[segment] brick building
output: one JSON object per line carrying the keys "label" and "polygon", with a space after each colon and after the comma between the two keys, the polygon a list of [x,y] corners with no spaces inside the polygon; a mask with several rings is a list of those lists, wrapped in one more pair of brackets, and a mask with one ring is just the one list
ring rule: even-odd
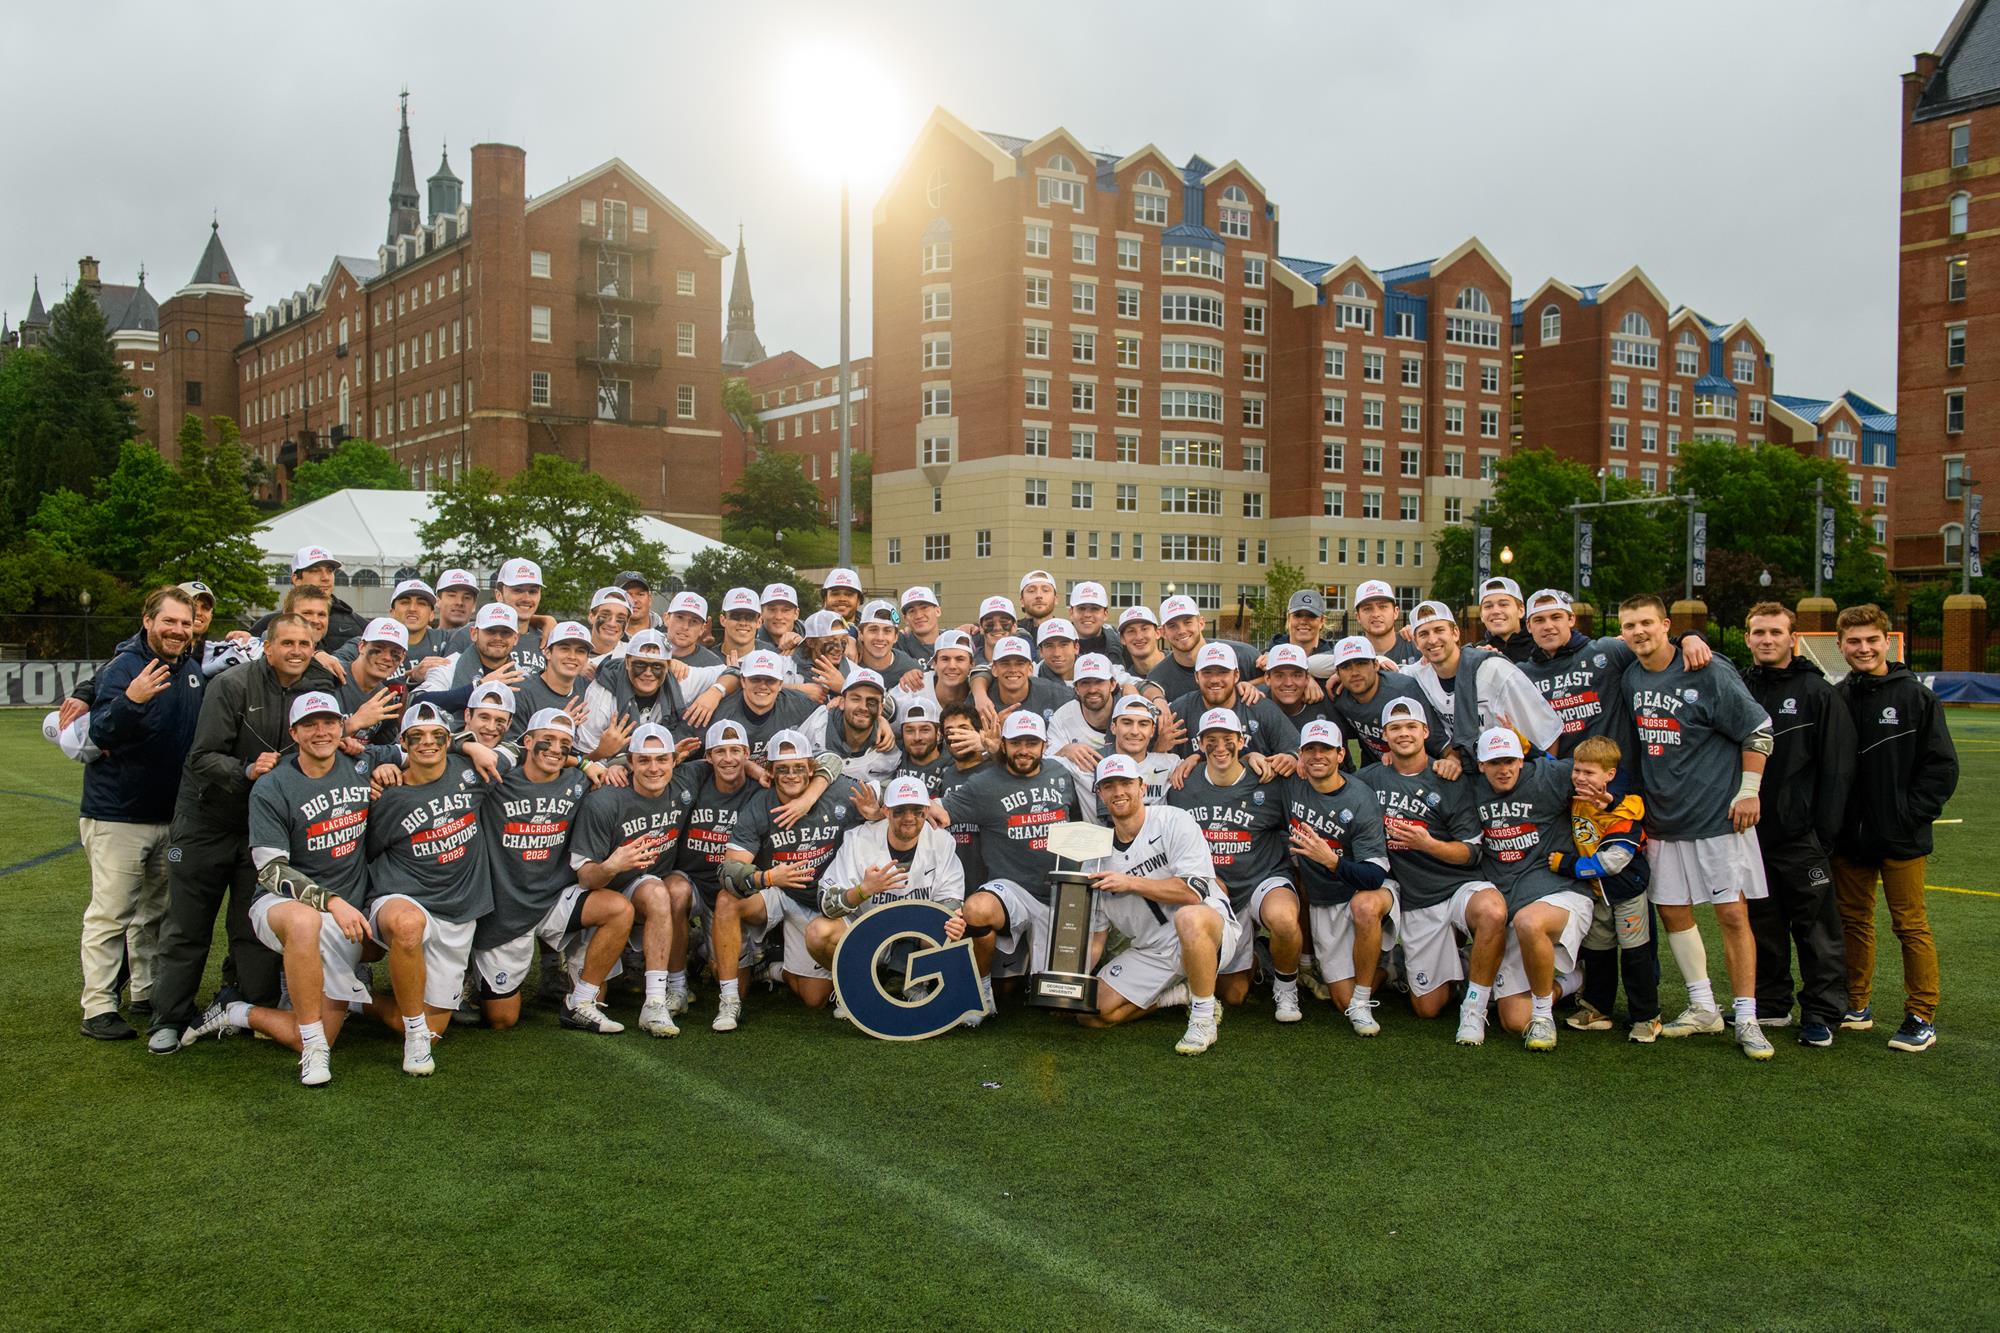
{"label": "brick building", "polygon": [[[839,421],[838,366],[823,367],[796,353],[788,350],[746,367],[741,373],[758,414],[762,447],[799,456],[804,474],[816,484],[831,524],[836,519],[839,489]],[[873,376],[873,358],[864,357],[850,361],[851,384],[849,397],[850,449],[853,454],[871,453],[873,441],[869,391]],[[723,489],[732,486],[749,460],[752,442],[730,422],[723,460]]]}
{"label": "brick building", "polygon": [[[89,255],[78,260],[78,284],[90,291],[102,313],[115,354],[132,386],[130,393],[140,439],[159,440],[158,365],[160,349],[160,307],[147,288],[144,267],[139,268],[135,285],[105,283],[101,280],[99,260]],[[51,321],[41,294],[38,277],[34,279],[28,312],[17,328],[11,328],[0,318],[0,358],[14,348],[37,346],[48,333]]]}
{"label": "brick building", "polygon": [[1851,390],[1831,400],[1775,394],[1770,399],[1771,442],[1785,444],[1810,456],[1830,458],[1847,471],[1847,496],[1871,526],[1873,545],[1886,556],[1894,520],[1895,479],[1897,463],[1897,416]]}
{"label": "brick building", "polygon": [[472,148],[470,196],[445,159],[418,197],[405,107],[399,138],[386,239],[372,257],[335,256],[321,281],[245,315],[240,309],[234,341],[234,390],[245,438],[286,487],[291,468],[358,436],[386,447],[418,487],[428,487],[478,465],[511,476],[541,452],[563,456],[630,489],[650,512],[707,534],[719,530],[721,342],[716,322],[724,247],[628,165],[616,158],[530,198],[523,150],[496,143]]}
{"label": "brick building", "polygon": [[[1895,504],[1890,563],[1899,578],[1916,581],[1955,577],[1962,557],[1964,479],[1969,476],[1991,497],[2000,475],[2000,255],[2000,72],[2000,10],[1982,0],[1965,0],[1934,51],[1916,55],[1912,69],[1903,74],[1897,395],[1902,493]],[[2000,515],[1989,515],[1980,527],[1981,551],[2000,523]]]}

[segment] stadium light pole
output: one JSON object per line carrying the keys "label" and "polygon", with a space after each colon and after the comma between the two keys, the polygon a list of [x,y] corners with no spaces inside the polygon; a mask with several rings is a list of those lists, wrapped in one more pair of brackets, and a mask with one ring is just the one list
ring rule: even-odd
{"label": "stadium light pole", "polygon": [[839,263],[839,367],[838,376],[839,406],[839,472],[838,563],[843,567],[852,567],[852,518],[850,420],[850,212],[848,175],[843,173],[840,188]]}

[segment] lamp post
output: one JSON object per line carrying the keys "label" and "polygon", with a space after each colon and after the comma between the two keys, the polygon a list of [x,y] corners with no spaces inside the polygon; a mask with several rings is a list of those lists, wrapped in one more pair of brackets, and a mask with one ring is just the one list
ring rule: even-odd
{"label": "lamp post", "polygon": [[79,592],[79,601],[82,609],[84,656],[86,660],[92,659],[90,628],[93,598],[91,593],[87,588]]}
{"label": "lamp post", "polygon": [[1772,583],[1772,576],[1768,568],[1761,569],[1758,579],[1760,587],[1769,588]]}
{"label": "lamp post", "polygon": [[839,469],[838,564],[852,568],[852,542],[850,421],[850,249],[849,184],[847,174],[843,172],[840,189],[840,284],[839,307],[840,333],[840,360],[838,377],[839,445]]}
{"label": "lamp post", "polygon": [[1503,545],[1499,558],[1503,566],[1509,566],[1514,562],[1515,556],[1510,545]]}

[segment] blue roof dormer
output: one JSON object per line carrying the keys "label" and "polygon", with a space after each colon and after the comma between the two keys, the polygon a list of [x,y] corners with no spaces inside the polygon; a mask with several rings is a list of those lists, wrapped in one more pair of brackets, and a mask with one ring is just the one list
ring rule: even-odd
{"label": "blue roof dormer", "polygon": [[1437,261],[1433,258],[1379,270],[1378,275],[1381,279],[1386,290],[1402,284],[1430,276],[1434,264]]}
{"label": "blue roof dormer", "polygon": [[1427,319],[1428,299],[1392,289],[1387,289],[1384,294],[1383,311],[1383,333],[1396,337],[1401,315],[1411,314],[1415,340],[1427,341]]}
{"label": "blue roof dormer", "polygon": [[1221,237],[1209,228],[1195,223],[1183,222],[1164,229],[1161,234],[1162,244],[1188,246],[1222,251],[1226,246]]}

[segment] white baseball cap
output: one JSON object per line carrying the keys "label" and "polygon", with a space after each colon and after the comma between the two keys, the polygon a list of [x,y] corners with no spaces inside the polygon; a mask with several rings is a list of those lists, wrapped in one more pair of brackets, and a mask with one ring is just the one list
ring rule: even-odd
{"label": "white baseball cap", "polygon": [[551,648],[565,642],[578,642],[589,648],[593,642],[591,631],[585,626],[575,621],[561,621],[556,624],[549,634],[544,644],[544,648]]}
{"label": "white baseball cap", "polygon": [[1011,657],[1032,660],[1032,654],[1027,640],[1018,636],[1006,636],[996,642],[990,661],[997,662]]}
{"label": "white baseball cap", "polygon": [[1142,716],[1150,720],[1157,721],[1158,711],[1151,701],[1139,694],[1129,694],[1119,698],[1112,711],[1113,718],[1130,715]]}
{"label": "white baseball cap", "polygon": [[1198,735],[1214,730],[1225,730],[1245,735],[1245,729],[1241,720],[1231,708],[1211,708],[1202,713],[1196,730]]}
{"label": "white baseball cap", "polygon": [[1029,711],[1016,711],[1008,715],[1002,724],[1001,733],[1002,739],[1033,738],[1046,741],[1047,737],[1046,726],[1040,714]]}
{"label": "white baseball cap", "polygon": [[886,808],[929,806],[930,798],[927,788],[921,779],[908,775],[893,778],[884,789],[881,804]]}
{"label": "white baseball cap", "polygon": [[1017,619],[1016,609],[1012,600],[1000,595],[985,598],[980,605],[977,619],[982,621],[991,615],[1004,615],[1010,619]]}
{"label": "white baseball cap", "polygon": [[626,645],[626,657],[658,658],[663,659],[671,656],[670,647],[664,635],[658,630],[646,629],[632,635]]}
{"label": "white baseball cap", "polygon": [[1037,645],[1056,638],[1076,640],[1080,637],[1071,621],[1059,617],[1052,617],[1040,623],[1037,630]]}
{"label": "white baseball cap", "polygon": [[1076,585],[1070,597],[1071,607],[1084,606],[1108,608],[1109,604],[1103,585],[1096,582],[1085,581]]}
{"label": "white baseball cap", "polygon": [[940,711],[934,702],[928,698],[920,696],[909,700],[903,706],[897,722],[898,726],[911,722],[924,722],[935,723],[939,721]]}
{"label": "white baseball cap", "polygon": [[1325,719],[1316,719],[1307,723],[1300,731],[1300,747],[1319,745],[1337,749],[1343,748],[1344,740],[1338,727],[1333,721]]}
{"label": "white baseball cap", "polygon": [[1308,659],[1303,649],[1291,642],[1272,646],[1267,655],[1265,668],[1266,673],[1281,668],[1293,668],[1303,671],[1308,670]]}
{"label": "white baseball cap", "polygon": [[628,741],[627,752],[636,753],[646,749],[663,749],[670,752],[676,749],[677,742],[668,727],[652,722],[645,722],[636,727]]}
{"label": "white baseball cap", "polygon": [[1112,754],[1100,759],[1095,771],[1095,782],[1100,786],[1107,781],[1117,779],[1142,780],[1142,776],[1136,764],[1130,757],[1123,754]]}
{"label": "white baseball cap", "polygon": [[1345,637],[1338,641],[1333,650],[1334,663],[1336,667],[1355,661],[1374,661],[1378,655],[1372,644],[1365,636],[1355,635]]}
{"label": "white baseball cap", "polygon": [[1108,658],[1101,654],[1092,653],[1084,655],[1075,662],[1072,678],[1074,682],[1089,680],[1109,681],[1113,678],[1111,665]]}
{"label": "white baseball cap", "polygon": [[1174,596],[1165,600],[1160,607],[1159,623],[1164,624],[1179,618],[1188,616],[1201,617],[1201,609],[1191,597],[1183,596]]}
{"label": "white baseball cap", "polygon": [[766,759],[774,762],[781,759],[796,758],[812,759],[814,752],[811,742],[802,732],[794,729],[781,729],[772,735],[765,744]]}
{"label": "white baseball cap", "polygon": [[823,589],[845,589],[861,593],[862,586],[856,571],[848,568],[837,567],[829,571],[822,585]]}
{"label": "white baseball cap", "polygon": [[1567,593],[1554,588],[1543,588],[1531,594],[1526,605],[1526,613],[1531,615],[1541,611],[1571,609],[1571,598]]}
{"label": "white baseball cap", "polygon": [[1204,645],[1197,655],[1195,667],[1197,672],[1207,669],[1219,668],[1235,671],[1240,670],[1240,662],[1234,650],[1228,644],[1211,642]]}
{"label": "white baseball cap", "polygon": [[1365,580],[1356,588],[1354,604],[1357,608],[1365,602],[1380,599],[1395,601],[1395,594],[1390,584],[1381,580]]}
{"label": "white baseball cap", "polygon": [[324,547],[313,545],[298,548],[293,558],[292,569],[294,573],[321,564],[331,564],[337,569],[343,567],[341,562],[328,552]]}
{"label": "white baseball cap", "polygon": [[396,620],[385,617],[377,617],[369,622],[360,637],[363,643],[388,643],[407,650],[409,643],[407,628]]}
{"label": "white baseball cap", "polygon": [[805,619],[802,635],[807,638],[825,638],[842,636],[846,631],[846,622],[838,615],[829,611],[821,610],[813,613]]}
{"label": "white baseball cap", "polygon": [[763,588],[760,599],[761,605],[770,605],[776,603],[788,604],[796,607],[799,603],[797,593],[791,585],[780,583],[770,583]]}
{"label": "white baseball cap", "polygon": [[724,719],[710,724],[705,736],[705,748],[711,750],[726,745],[740,745],[748,747],[749,739],[746,728],[738,721],[731,719]]}
{"label": "white baseball cap", "polygon": [[541,570],[534,561],[518,558],[504,562],[496,578],[497,583],[504,586],[541,586],[543,582]]}
{"label": "white baseball cap", "polygon": [[446,569],[440,574],[436,586],[438,592],[455,588],[464,588],[477,593],[479,586],[470,571],[460,568]]}
{"label": "white baseball cap", "polygon": [[394,588],[391,599],[392,603],[406,596],[414,595],[422,597],[434,605],[437,599],[436,593],[429,584],[419,578],[401,580]]}
{"label": "white baseball cap", "polygon": [[1052,576],[1048,571],[1039,569],[1030,571],[1022,576],[1018,588],[1023,591],[1034,583],[1046,583],[1054,588],[1055,582]]}
{"label": "white baseball cap", "polygon": [[755,590],[745,587],[734,587],[726,592],[723,601],[723,614],[727,615],[734,612],[745,611],[755,613],[760,610],[759,597]]}
{"label": "white baseball cap", "polygon": [[1423,601],[1417,606],[1410,619],[1410,624],[1412,631],[1425,625],[1436,622],[1456,623],[1456,618],[1447,606],[1437,601]]}
{"label": "white baseball cap", "polygon": [[467,702],[467,709],[491,708],[511,714],[518,709],[514,690],[504,682],[490,681],[478,684],[473,690]]}
{"label": "white baseball cap", "polygon": [[1119,617],[1118,625],[1121,631],[1126,625],[1136,622],[1145,623],[1156,627],[1160,624],[1154,612],[1146,605],[1135,605],[1124,610]]}
{"label": "white baseball cap", "polygon": [[933,657],[939,653],[947,651],[961,651],[971,654],[975,650],[970,636],[962,631],[953,629],[940,632],[932,646]]}
{"label": "white baseball cap", "polygon": [[774,679],[783,679],[784,671],[777,656],[771,652],[759,650],[746,654],[739,664],[739,674],[745,677],[758,677]]}
{"label": "white baseball cap", "polygon": [[896,607],[885,599],[873,599],[862,608],[859,618],[860,622],[877,622],[895,625],[897,621]]}
{"label": "white baseball cap", "polygon": [[529,732],[546,729],[558,729],[574,734],[575,730],[575,721],[565,710],[552,707],[546,707],[539,710],[532,715],[524,731]]}
{"label": "white baseball cap", "polygon": [[1415,721],[1429,726],[1423,705],[1413,696],[1399,696],[1390,699],[1384,706],[1380,720],[1384,728],[1395,721]]}
{"label": "white baseball cap", "polygon": [[598,588],[593,594],[588,607],[593,611],[605,604],[615,603],[624,607],[629,611],[632,605],[629,595],[621,588],[613,586]]}
{"label": "white baseball cap", "polygon": [[1495,576],[1487,579],[1480,585],[1479,600],[1482,605],[1488,596],[1504,594],[1514,599],[1517,603],[1521,603],[1522,597],[1520,586],[1515,580],[1504,576]]}
{"label": "white baseball cap", "polygon": [[302,694],[294,701],[289,714],[289,725],[295,725],[309,717],[324,715],[343,717],[344,712],[339,703],[332,695],[324,692],[315,691]]}
{"label": "white baseball cap", "polygon": [[880,692],[885,692],[885,688],[881,675],[872,669],[856,665],[849,671],[842,688],[843,693],[859,686],[871,687]]}
{"label": "white baseball cap", "polygon": [[89,713],[80,715],[66,727],[60,726],[60,710],[53,710],[45,715],[42,726],[44,738],[58,746],[67,757],[78,762],[90,762],[100,757],[102,752],[89,738]]}
{"label": "white baseball cap", "polygon": [[940,605],[937,596],[931,588],[919,585],[903,590],[900,599],[900,606],[906,609],[914,605]]}
{"label": "white baseball cap", "polygon": [[481,606],[476,615],[474,623],[476,629],[504,629],[515,632],[519,630],[519,618],[514,608],[504,603],[492,602]]}
{"label": "white baseball cap", "polygon": [[693,592],[683,591],[673,597],[669,607],[669,614],[679,613],[693,616],[701,620],[708,620],[709,609],[706,599],[699,594]]}
{"label": "white baseball cap", "polygon": [[1482,763],[1506,758],[1519,759],[1525,758],[1519,737],[1510,728],[1490,727],[1480,734],[1477,744],[1477,760]]}
{"label": "white baseball cap", "polygon": [[407,735],[411,730],[421,727],[432,727],[449,732],[450,726],[446,715],[435,705],[426,701],[420,701],[408,709],[402,716],[398,735]]}

